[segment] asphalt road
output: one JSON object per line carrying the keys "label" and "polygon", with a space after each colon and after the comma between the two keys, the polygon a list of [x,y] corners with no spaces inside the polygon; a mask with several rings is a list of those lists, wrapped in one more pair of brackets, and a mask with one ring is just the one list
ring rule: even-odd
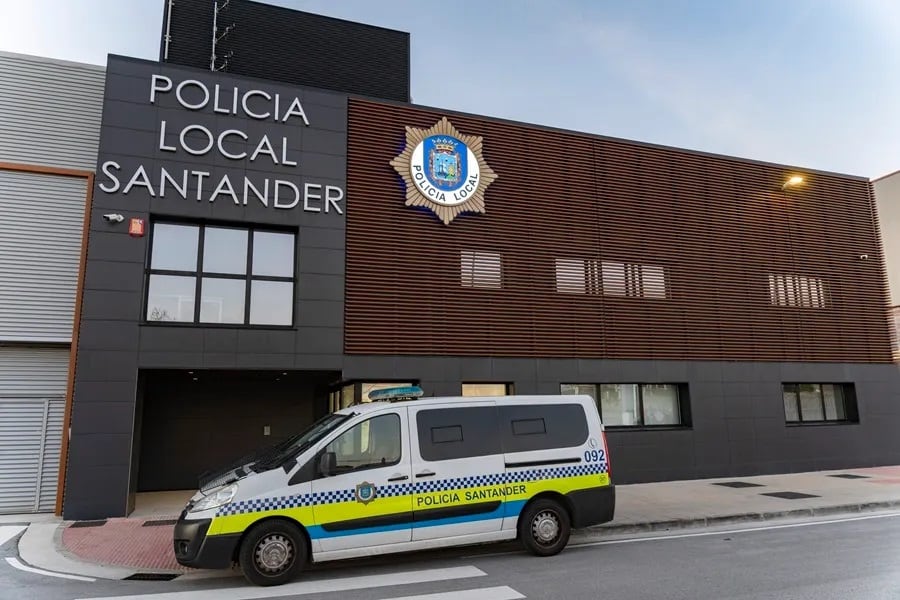
{"label": "asphalt road", "polygon": [[242,600],[273,598],[364,600],[513,600],[519,598],[546,599],[729,599],[864,600],[900,599],[900,514],[855,516],[838,522],[792,523],[755,530],[693,531],[689,534],[614,541],[571,547],[552,559],[531,557],[510,546],[458,550],[328,565],[313,569],[299,582],[276,588],[254,588],[239,578],[165,582],[103,581],[87,582],[58,579],[17,570],[4,559],[16,556],[14,539],[0,547],[0,595],[1,599],[76,600],[129,596],[129,600]]}

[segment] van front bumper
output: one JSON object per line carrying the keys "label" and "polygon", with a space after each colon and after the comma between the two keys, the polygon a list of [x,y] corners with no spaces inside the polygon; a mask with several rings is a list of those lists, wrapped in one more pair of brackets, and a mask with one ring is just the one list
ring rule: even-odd
{"label": "van front bumper", "polygon": [[207,532],[211,523],[211,519],[190,519],[180,518],[175,525],[173,539],[175,557],[179,564],[187,567],[207,569],[222,569],[231,567],[236,549],[240,540],[240,534],[207,536]]}
{"label": "van front bumper", "polygon": [[566,495],[570,502],[573,510],[572,521],[572,528],[580,528],[612,521],[614,517],[616,498],[614,485],[611,484],[607,486],[580,490],[571,492]]}

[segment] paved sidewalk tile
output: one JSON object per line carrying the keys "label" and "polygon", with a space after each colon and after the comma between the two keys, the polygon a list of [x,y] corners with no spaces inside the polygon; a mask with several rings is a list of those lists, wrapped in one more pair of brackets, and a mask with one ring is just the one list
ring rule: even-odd
{"label": "paved sidewalk tile", "polygon": [[144,526],[145,519],[110,519],[104,525],[84,527],[65,526],[62,532],[61,541],[65,551],[83,561],[116,566],[123,566],[150,571],[173,571],[186,572],[190,571],[177,563],[173,551],[173,525]]}

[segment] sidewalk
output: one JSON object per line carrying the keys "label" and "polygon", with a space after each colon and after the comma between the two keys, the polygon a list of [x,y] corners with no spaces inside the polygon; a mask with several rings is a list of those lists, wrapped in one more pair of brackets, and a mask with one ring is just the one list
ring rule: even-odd
{"label": "sidewalk", "polygon": [[[900,466],[735,478],[681,481],[617,486],[616,518],[613,522],[573,532],[571,543],[600,540],[624,534],[787,518],[808,517],[900,508]],[[139,516],[95,522],[62,522],[58,520],[32,524],[20,542],[21,559],[33,566],[71,574],[120,579],[136,575],[206,577],[226,575],[233,572],[200,572],[178,566],[172,550],[173,524],[183,504],[176,494],[167,504],[158,500]]]}

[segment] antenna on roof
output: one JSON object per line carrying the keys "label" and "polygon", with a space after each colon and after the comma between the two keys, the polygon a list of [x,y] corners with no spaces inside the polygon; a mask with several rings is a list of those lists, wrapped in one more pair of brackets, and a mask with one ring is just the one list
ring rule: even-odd
{"label": "antenna on roof", "polygon": [[233,55],[233,50],[226,53],[224,62],[218,66],[216,64],[217,56],[216,52],[218,43],[230,33],[234,29],[235,25],[233,22],[224,29],[223,33],[219,36],[218,29],[218,17],[219,13],[227,8],[231,0],[225,0],[221,7],[217,1],[212,4],[214,9],[213,16],[212,39],[212,48],[210,66],[210,71],[219,71],[223,70],[227,67],[229,60]]}

